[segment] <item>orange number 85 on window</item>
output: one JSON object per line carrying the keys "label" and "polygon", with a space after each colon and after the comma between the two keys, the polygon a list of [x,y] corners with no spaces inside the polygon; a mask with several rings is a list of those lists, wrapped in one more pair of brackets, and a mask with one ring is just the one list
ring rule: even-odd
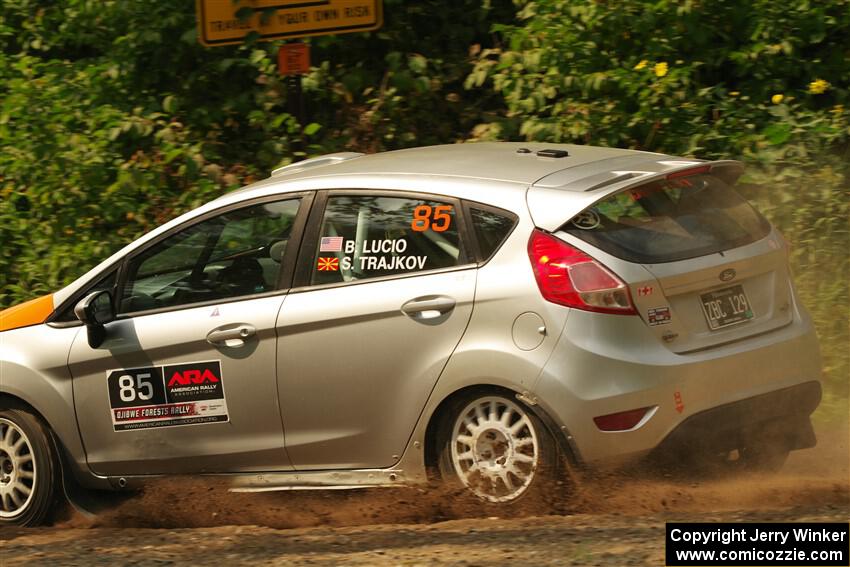
{"label": "orange number 85 on window", "polygon": [[451,222],[451,218],[450,214],[453,208],[451,205],[441,205],[434,207],[427,205],[418,205],[413,212],[413,219],[411,223],[412,230],[416,232],[423,232],[428,230],[429,228],[435,232],[445,232],[450,226]]}

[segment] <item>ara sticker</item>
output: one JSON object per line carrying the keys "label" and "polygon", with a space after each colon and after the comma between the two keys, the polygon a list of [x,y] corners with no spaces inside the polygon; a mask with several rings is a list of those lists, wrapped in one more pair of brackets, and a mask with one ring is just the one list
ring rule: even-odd
{"label": "ara sticker", "polygon": [[649,325],[654,326],[668,324],[671,322],[671,313],[669,307],[659,307],[655,308],[651,308],[647,310],[647,318]]}
{"label": "ara sticker", "polygon": [[317,271],[339,271],[339,259],[335,258],[319,257],[317,265]]}
{"label": "ara sticker", "polygon": [[114,369],[106,372],[111,415],[114,431],[118,432],[144,429],[225,422],[229,421],[224,390],[220,361],[206,361],[162,366],[128,369]]}
{"label": "ara sticker", "polygon": [[681,393],[680,391],[675,391],[674,396],[675,408],[677,412],[681,414],[683,411],[685,406],[684,405]]}

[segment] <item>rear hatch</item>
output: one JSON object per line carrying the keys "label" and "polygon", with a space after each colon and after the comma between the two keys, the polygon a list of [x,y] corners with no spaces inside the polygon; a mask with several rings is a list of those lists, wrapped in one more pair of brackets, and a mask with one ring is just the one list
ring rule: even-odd
{"label": "rear hatch", "polygon": [[559,229],[559,233],[580,246],[624,280],[628,287],[636,310],[658,339],[674,352],[682,353],[709,348],[773,330],[790,323],[792,318],[790,278],[783,239],[756,210],[730,186],[736,176],[707,164],[673,167],[671,172],[640,176],[644,179],[598,196],[594,203],[571,215]]}

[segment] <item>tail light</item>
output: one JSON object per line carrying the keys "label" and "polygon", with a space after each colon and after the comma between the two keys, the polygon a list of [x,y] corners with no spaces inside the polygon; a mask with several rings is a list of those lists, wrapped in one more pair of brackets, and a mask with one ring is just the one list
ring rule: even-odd
{"label": "tail light", "polygon": [[528,246],[528,251],[537,283],[544,298],[554,303],[582,310],[615,314],[636,314],[628,289],[625,283],[596,260],[561,240],[545,232],[535,229],[532,233]]}

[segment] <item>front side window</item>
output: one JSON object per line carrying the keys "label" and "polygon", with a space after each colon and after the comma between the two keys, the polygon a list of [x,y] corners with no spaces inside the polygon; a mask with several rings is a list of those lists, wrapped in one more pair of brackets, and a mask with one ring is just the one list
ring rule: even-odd
{"label": "front side window", "polygon": [[457,215],[453,204],[426,199],[404,197],[339,195],[329,197],[323,216],[316,253],[311,268],[311,284],[315,285],[345,282],[452,267],[466,262],[460,241]]}
{"label": "front side window", "polygon": [[193,225],[159,242],[131,260],[127,268],[127,277],[119,309],[121,313],[135,312],[238,297],[273,291],[276,287],[284,252],[299,208],[300,198],[264,203],[230,211]]}

